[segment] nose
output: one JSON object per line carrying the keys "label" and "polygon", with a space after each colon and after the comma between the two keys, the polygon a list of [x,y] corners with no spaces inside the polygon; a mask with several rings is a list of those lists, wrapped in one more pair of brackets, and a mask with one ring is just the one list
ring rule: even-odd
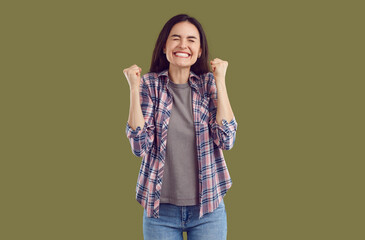
{"label": "nose", "polygon": [[186,44],[187,46],[186,41],[185,39],[182,39],[179,44],[180,47],[182,48],[186,48]]}

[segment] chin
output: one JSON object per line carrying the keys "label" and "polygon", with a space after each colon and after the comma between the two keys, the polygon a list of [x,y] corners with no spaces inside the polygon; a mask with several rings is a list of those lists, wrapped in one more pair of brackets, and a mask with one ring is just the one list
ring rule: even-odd
{"label": "chin", "polygon": [[[189,68],[194,64],[172,64],[175,65],[176,67],[183,68]],[[171,63],[170,64],[171,66]]]}

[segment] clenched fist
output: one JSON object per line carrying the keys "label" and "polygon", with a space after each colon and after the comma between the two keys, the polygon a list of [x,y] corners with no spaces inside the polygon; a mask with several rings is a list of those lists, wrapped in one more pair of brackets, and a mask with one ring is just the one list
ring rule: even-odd
{"label": "clenched fist", "polygon": [[218,58],[213,59],[215,60],[210,61],[210,63],[212,67],[214,77],[216,81],[219,80],[224,80],[225,78],[228,65],[228,62],[220,59]]}
{"label": "clenched fist", "polygon": [[141,75],[142,69],[135,64],[125,69],[124,68],[123,72],[125,76],[126,77],[130,87],[130,89],[135,89],[135,88],[139,89],[139,87],[141,79]]}

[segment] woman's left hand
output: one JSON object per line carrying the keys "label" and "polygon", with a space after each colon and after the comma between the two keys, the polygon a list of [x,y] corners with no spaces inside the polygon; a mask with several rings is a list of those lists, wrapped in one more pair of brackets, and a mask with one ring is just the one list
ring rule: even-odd
{"label": "woman's left hand", "polygon": [[215,60],[210,61],[210,63],[212,67],[213,73],[215,80],[221,81],[225,81],[225,79],[226,71],[228,66],[228,62],[220,59],[218,58],[213,59]]}

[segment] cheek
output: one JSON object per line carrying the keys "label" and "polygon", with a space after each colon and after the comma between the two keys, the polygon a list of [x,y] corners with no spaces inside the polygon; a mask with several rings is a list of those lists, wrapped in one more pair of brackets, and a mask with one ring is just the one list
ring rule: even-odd
{"label": "cheek", "polygon": [[197,54],[199,53],[200,49],[199,47],[195,47],[194,49]]}

